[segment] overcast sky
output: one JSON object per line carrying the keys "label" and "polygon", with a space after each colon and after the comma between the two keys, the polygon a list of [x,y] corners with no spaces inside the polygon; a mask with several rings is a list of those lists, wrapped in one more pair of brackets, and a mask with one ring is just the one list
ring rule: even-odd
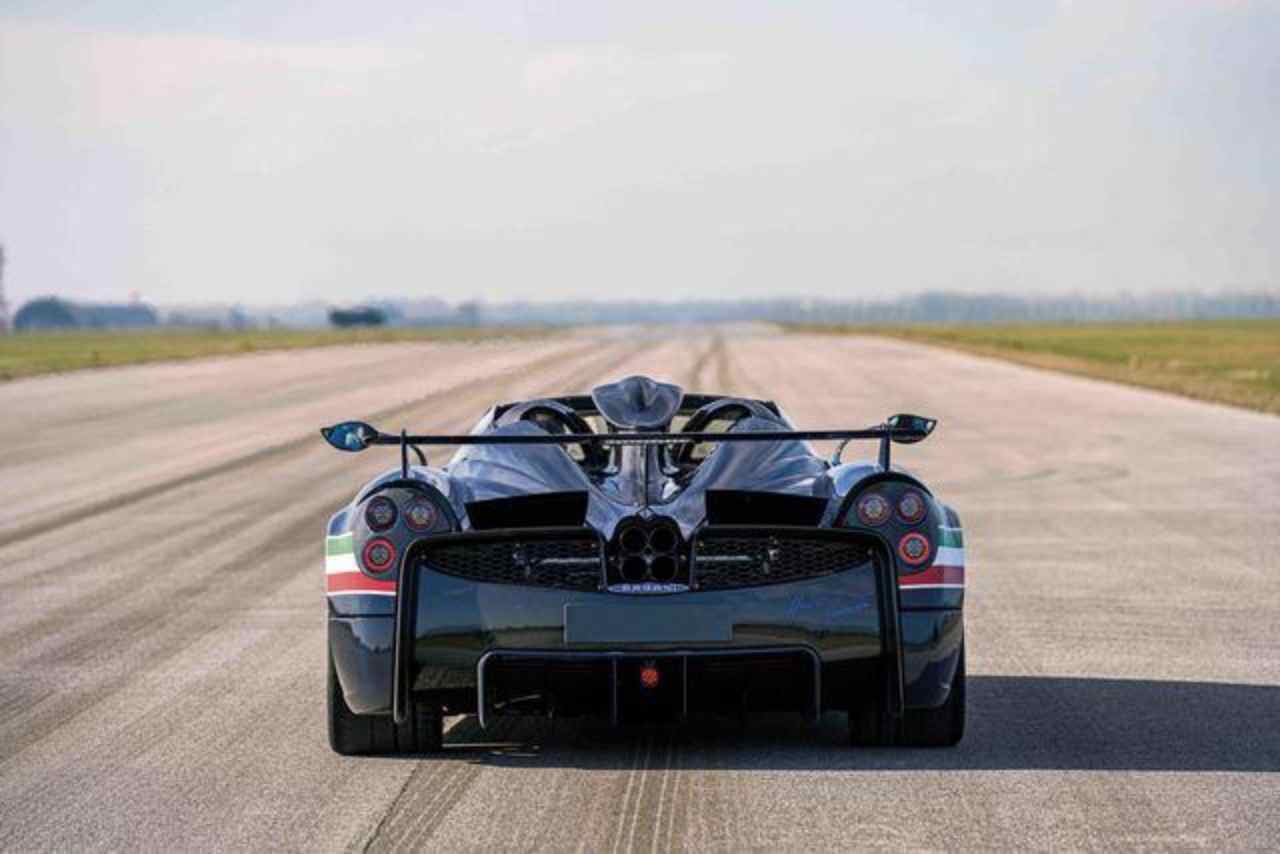
{"label": "overcast sky", "polygon": [[124,299],[134,290],[151,302],[345,300],[382,296],[507,299],[807,295],[882,299],[933,288],[1032,294],[1275,287],[1280,258],[1280,2],[1215,0],[818,3],[487,3],[207,0],[5,0],[0,5],[0,239],[7,251],[10,302],[52,292],[85,299]]}

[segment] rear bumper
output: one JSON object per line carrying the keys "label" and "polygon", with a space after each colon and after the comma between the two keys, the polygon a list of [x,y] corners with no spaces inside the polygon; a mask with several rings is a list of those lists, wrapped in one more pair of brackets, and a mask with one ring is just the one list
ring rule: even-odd
{"label": "rear bumper", "polygon": [[[808,647],[775,647],[756,650],[672,650],[659,653],[628,651],[530,651],[490,650],[481,657],[477,667],[477,714],[482,727],[487,726],[493,712],[532,696],[539,698],[539,708],[570,713],[598,713],[605,710],[614,725],[636,714],[685,720],[692,710],[763,708],[801,711],[816,719],[822,708],[822,665],[816,653]],[[658,676],[646,687],[641,677],[643,669]]]}
{"label": "rear bumper", "polygon": [[[353,712],[406,714],[413,697],[427,695],[454,710],[487,712],[481,684],[488,666],[500,660],[625,662],[643,655],[672,663],[724,659],[752,661],[752,655],[800,651],[799,668],[812,675],[797,692],[794,707],[806,711],[847,707],[851,696],[877,691],[893,715],[908,707],[935,706],[945,701],[963,629],[958,608],[899,613],[898,588],[887,558],[861,569],[798,582],[729,590],[639,596],[478,582],[436,572],[426,565],[402,575],[394,616],[330,616],[330,643],[338,676]],[[880,679],[867,682],[866,671],[879,667]],[[599,711],[609,710],[607,696]]]}
{"label": "rear bumper", "polygon": [[[338,676],[350,708],[357,713],[387,713],[391,711],[394,620],[390,617],[333,617],[329,621],[329,640]],[[904,704],[911,709],[937,707],[946,701],[963,637],[962,612],[957,609],[902,612],[901,616]],[[434,692],[461,702],[460,711],[478,711],[479,664],[487,650],[476,658],[476,670],[435,671],[436,676],[447,675],[451,681],[436,685]],[[842,683],[850,679],[861,660],[822,666],[819,677],[823,709],[842,708]],[[806,697],[794,698],[796,710],[806,711]],[[418,673],[419,685],[427,681]],[[600,711],[608,713],[607,702]]]}

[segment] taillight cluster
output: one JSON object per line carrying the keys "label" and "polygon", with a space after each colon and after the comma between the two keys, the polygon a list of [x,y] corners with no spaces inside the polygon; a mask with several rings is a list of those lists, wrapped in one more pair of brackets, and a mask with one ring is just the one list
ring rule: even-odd
{"label": "taillight cluster", "polygon": [[401,492],[397,494],[378,494],[368,500],[364,507],[363,518],[366,526],[373,536],[364,545],[360,551],[362,565],[368,573],[377,574],[388,572],[396,566],[398,555],[398,544],[403,545],[405,540],[403,533],[399,535],[394,530],[402,520],[405,528],[416,534],[426,533],[436,528],[440,518],[440,508],[426,495]]}
{"label": "taillight cluster", "polygon": [[898,498],[896,507],[880,492],[873,490],[864,493],[858,500],[855,506],[855,511],[858,519],[862,524],[873,527],[877,527],[889,521],[894,512],[903,524],[913,525],[922,521],[927,514],[927,504],[923,496],[916,490],[910,489],[903,492]]}
{"label": "taillight cluster", "polygon": [[[924,495],[916,489],[908,488],[897,494],[896,499],[890,496],[893,490],[882,491],[874,487],[860,496],[855,503],[853,515],[858,523],[867,527],[879,528],[894,520],[903,526],[915,526],[925,521],[928,515],[928,502]],[[932,545],[926,533],[918,530],[905,532],[898,540],[897,547],[898,557],[909,566],[921,566],[928,562],[932,554]]]}
{"label": "taillight cluster", "polygon": [[[393,527],[401,514],[393,500],[385,496],[378,496],[369,501],[365,509],[365,519],[369,528],[376,532],[383,532]],[[406,525],[416,532],[424,532],[433,528],[438,518],[438,511],[434,503],[428,498],[419,496],[410,500],[403,509],[403,514]]]}

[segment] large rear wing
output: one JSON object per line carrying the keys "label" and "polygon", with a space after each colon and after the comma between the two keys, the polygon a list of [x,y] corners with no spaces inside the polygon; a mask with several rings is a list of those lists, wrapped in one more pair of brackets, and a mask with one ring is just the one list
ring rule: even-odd
{"label": "large rear wing", "polygon": [[606,447],[748,442],[811,441],[841,441],[832,459],[836,463],[845,445],[853,440],[876,440],[880,442],[880,465],[888,470],[891,443],[912,444],[928,437],[936,425],[936,419],[910,414],[899,414],[890,417],[881,424],[861,429],[799,431],[779,430],[728,432],[627,433],[502,434],[482,433],[460,435],[385,433],[364,422],[350,421],[320,429],[321,434],[330,445],[341,451],[358,452],[377,445],[392,445],[401,447],[402,468],[408,472],[408,450],[428,446],[497,445],[560,445],[593,444]]}

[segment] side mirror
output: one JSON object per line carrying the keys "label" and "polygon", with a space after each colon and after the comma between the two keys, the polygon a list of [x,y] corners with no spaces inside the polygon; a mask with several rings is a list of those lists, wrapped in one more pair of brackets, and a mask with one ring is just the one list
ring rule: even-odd
{"label": "side mirror", "polygon": [[378,435],[378,431],[372,426],[366,423],[357,421],[351,421],[324,428],[320,432],[324,439],[335,449],[348,452],[357,452],[365,450],[369,445],[369,440]]}
{"label": "side mirror", "polygon": [[911,414],[898,414],[888,418],[886,424],[893,430],[892,441],[904,444],[911,444],[919,442],[928,437],[936,425],[937,421],[933,419]]}

